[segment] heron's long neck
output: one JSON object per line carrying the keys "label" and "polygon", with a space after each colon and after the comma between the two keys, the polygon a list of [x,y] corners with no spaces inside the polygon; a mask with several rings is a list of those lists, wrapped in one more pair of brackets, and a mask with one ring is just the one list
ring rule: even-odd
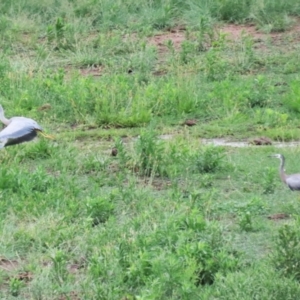
{"label": "heron's long neck", "polygon": [[11,121],[4,116],[4,112],[3,109],[0,109],[0,120],[3,124],[8,125],[10,122]]}
{"label": "heron's long neck", "polygon": [[280,160],[280,164],[279,171],[281,179],[285,184],[286,181],[286,175],[284,169],[285,160],[283,156]]}

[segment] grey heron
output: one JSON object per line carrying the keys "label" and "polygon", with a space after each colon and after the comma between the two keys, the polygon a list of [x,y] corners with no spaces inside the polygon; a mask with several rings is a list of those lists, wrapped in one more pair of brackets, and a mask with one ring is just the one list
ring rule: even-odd
{"label": "grey heron", "polygon": [[41,126],[37,122],[32,119],[24,117],[12,117],[11,119],[7,119],[4,114],[4,110],[0,104],[0,121],[6,126],[0,133],[0,149],[9,146],[33,140],[37,136],[37,132],[41,132],[42,135],[48,138],[53,138],[53,137],[42,132],[43,130]]}
{"label": "grey heron", "polygon": [[281,154],[274,154],[269,156],[270,157],[274,157],[279,159],[280,160],[279,171],[280,177],[283,183],[287,184],[288,187],[292,190],[299,190],[300,192],[300,174],[293,174],[289,175],[285,174],[284,166],[285,162],[285,157]]}

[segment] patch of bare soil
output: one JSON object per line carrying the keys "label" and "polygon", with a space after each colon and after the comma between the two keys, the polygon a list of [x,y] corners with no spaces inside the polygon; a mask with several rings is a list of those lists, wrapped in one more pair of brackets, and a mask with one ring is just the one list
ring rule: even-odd
{"label": "patch of bare soil", "polygon": [[150,185],[156,190],[159,191],[166,189],[171,186],[171,182],[168,180],[161,179],[157,178],[144,178],[140,180],[140,184],[145,186],[146,187]]}
{"label": "patch of bare soil", "polygon": [[16,279],[20,281],[26,282],[26,283],[32,280],[33,278],[33,276],[31,272],[25,271],[27,272],[22,272],[16,275],[15,278]]}
{"label": "patch of bare soil", "polygon": [[[250,25],[228,24],[222,26],[219,30],[220,33],[226,33],[228,41],[236,42],[240,41],[243,35],[251,36],[255,42],[254,48],[261,49],[266,48],[264,43],[268,41],[275,45],[280,46],[287,43],[287,41],[291,41],[292,44],[298,43],[300,40],[300,18],[296,18],[293,26],[287,30],[282,32],[277,32],[265,33],[257,29],[255,25]],[[158,34],[152,37],[148,38],[148,44],[156,47],[159,54],[163,54],[170,51],[167,45],[170,43],[172,44],[175,51],[179,51],[182,43],[186,38],[185,29],[184,27],[177,27],[167,32]]]}
{"label": "patch of bare soil", "polygon": [[26,283],[30,282],[33,278],[33,276],[31,272],[27,271],[22,271],[20,268],[20,262],[19,262],[15,260],[10,260],[3,257],[0,257],[0,270],[2,270],[7,280],[2,282],[0,286],[0,288],[4,288],[6,286],[9,279],[13,278],[16,280]]}
{"label": "patch of bare soil", "polygon": [[75,69],[74,67],[70,65],[65,67],[65,71],[67,76],[76,70],[78,71],[80,75],[85,76],[89,76],[98,77],[102,75],[104,68],[104,66],[100,65],[94,65],[82,67],[78,68],[80,69]]}
{"label": "patch of bare soil", "polygon": [[156,47],[158,51],[159,54],[165,53],[169,51],[168,44],[169,43],[171,44],[174,49],[174,50],[178,51],[180,48],[182,43],[185,39],[185,32],[184,28],[180,27],[176,27],[169,32],[158,34],[148,39],[148,44]]}
{"label": "patch of bare soil", "polygon": [[[220,28],[220,32],[226,34],[229,40],[233,41],[237,41],[240,40],[242,35],[244,34],[252,36],[255,39],[260,40],[267,37],[267,34],[260,32],[256,29],[255,25],[244,25],[230,24],[226,24]],[[273,36],[271,35],[277,35],[273,33],[269,35]]]}
{"label": "patch of bare soil", "polygon": [[83,67],[79,69],[80,74],[84,76],[89,76],[91,75],[95,77],[97,76],[101,76],[102,73],[104,68],[103,66],[95,65],[97,66],[92,65],[94,66],[87,67]]}
{"label": "patch of bare soil", "polygon": [[36,109],[39,111],[43,111],[50,110],[51,109],[51,105],[48,103],[46,103]]}
{"label": "patch of bare soil", "polygon": [[249,144],[258,145],[272,145],[272,143],[271,139],[270,139],[266,137],[257,137],[259,138],[255,138],[249,141]]}
{"label": "patch of bare soil", "polygon": [[86,267],[86,263],[87,263],[85,258],[83,257],[82,257],[78,259],[79,260],[72,264],[69,264],[67,267],[69,272],[73,274],[77,273],[78,272],[80,271],[78,270],[84,269]]}
{"label": "patch of bare soil", "polygon": [[248,25],[226,24],[220,28],[220,33],[225,33],[229,41],[238,42],[244,34],[252,37],[255,44],[253,48],[260,49],[264,49],[265,47],[264,42],[270,41],[268,42],[275,46],[280,46],[287,43],[289,41],[293,44],[300,42],[300,20],[298,17],[290,28],[285,31],[277,32],[265,33],[257,29],[255,25]]}
{"label": "patch of bare soil", "polygon": [[267,218],[271,220],[276,220],[274,221],[278,220],[287,219],[289,218],[289,215],[285,213],[276,213],[278,214],[274,214],[267,217]]}
{"label": "patch of bare soil", "polygon": [[[300,18],[294,18],[294,25],[287,30],[282,32],[277,32],[265,33],[257,29],[255,25],[226,24],[216,29],[216,32],[226,34],[228,41],[235,42],[239,42],[245,35],[253,38],[254,44],[254,49],[261,50],[266,50],[269,44],[280,47],[281,46],[285,46],[285,50],[294,46],[300,42]],[[185,28],[181,26],[177,26],[166,32],[163,32],[150,37],[147,40],[147,44],[156,47],[156,48],[161,61],[166,54],[173,50],[175,51],[179,51],[183,42],[186,40],[186,33]],[[104,71],[105,67],[98,65],[88,66],[77,69],[82,76],[91,76],[96,77],[101,76]],[[165,70],[157,69],[153,74],[158,76],[166,74]],[[74,66],[67,66],[65,69],[67,74],[68,74],[74,70]],[[129,38],[135,39],[137,37],[133,34]],[[128,70],[129,75],[133,70]],[[207,49],[211,46],[207,45]]]}
{"label": "patch of bare soil", "polygon": [[193,119],[188,119],[186,120],[180,125],[184,126],[185,125],[190,127],[193,126],[197,125],[197,120]]}
{"label": "patch of bare soil", "polygon": [[81,299],[79,295],[78,295],[76,291],[71,291],[71,292],[67,294],[61,295],[58,297],[58,300],[79,300]]}
{"label": "patch of bare soil", "polygon": [[5,258],[1,257],[0,258],[0,269],[5,270],[3,271],[9,272],[17,270],[19,267],[19,262],[15,260],[9,260]]}

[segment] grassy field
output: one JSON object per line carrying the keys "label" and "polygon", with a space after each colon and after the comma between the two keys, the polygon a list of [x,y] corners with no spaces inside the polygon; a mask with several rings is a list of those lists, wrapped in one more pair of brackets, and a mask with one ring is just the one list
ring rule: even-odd
{"label": "grassy field", "polygon": [[[246,299],[300,299],[300,259],[300,195],[292,192],[280,182],[278,171],[279,162],[267,156],[278,152],[286,155],[286,173],[295,173],[300,170],[300,147],[251,146],[240,148],[205,145],[203,138],[223,138],[247,142],[263,135],[273,141],[296,141],[300,139],[300,6],[299,1],[263,0],[168,1],[50,0],[3,0],[0,4],[0,99],[8,118],[19,115],[33,118],[55,137],[54,141],[40,137],[33,142],[6,148],[1,152],[0,187],[0,299],[106,299],[110,300],[179,299]],[[192,120],[196,126],[185,126],[186,120]]]}

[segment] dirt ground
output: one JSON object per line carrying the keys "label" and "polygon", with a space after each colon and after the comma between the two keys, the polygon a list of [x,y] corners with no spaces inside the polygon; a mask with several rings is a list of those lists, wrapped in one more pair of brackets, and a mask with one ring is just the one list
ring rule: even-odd
{"label": "dirt ground", "polygon": [[[226,24],[222,26],[216,28],[216,33],[226,34],[227,40],[234,42],[238,42],[242,37],[243,35],[247,35],[253,38],[254,43],[260,43],[264,42],[269,41],[274,45],[280,45],[287,40],[289,40],[294,43],[300,41],[300,19],[296,19],[294,25],[286,31],[282,32],[276,32],[266,33],[259,30],[253,25]],[[168,49],[166,45],[168,41],[172,41],[175,50],[179,50],[182,42],[185,40],[186,33],[184,27],[179,27],[173,29],[169,32],[159,34],[149,38],[148,41],[149,44],[157,47],[158,53],[162,53],[168,51]]]}
{"label": "dirt ground", "polygon": [[[221,34],[225,34],[226,38],[229,42],[238,43],[245,35],[253,38],[254,46],[255,49],[265,51],[267,48],[266,44],[274,46],[284,46],[289,49],[300,42],[300,18],[295,20],[295,22],[293,26],[287,30],[282,32],[276,32],[266,33],[261,31],[254,25],[226,24],[215,28],[216,35]],[[158,55],[162,57],[171,51],[167,45],[170,42],[175,51],[180,51],[182,42],[186,40],[186,31],[184,27],[180,26],[179,27],[175,27],[167,32],[160,33],[156,35],[152,36],[147,39],[148,44],[157,48]],[[82,67],[79,70],[82,76],[87,76],[91,75],[96,77],[101,75],[104,70],[104,66],[95,66]]]}

